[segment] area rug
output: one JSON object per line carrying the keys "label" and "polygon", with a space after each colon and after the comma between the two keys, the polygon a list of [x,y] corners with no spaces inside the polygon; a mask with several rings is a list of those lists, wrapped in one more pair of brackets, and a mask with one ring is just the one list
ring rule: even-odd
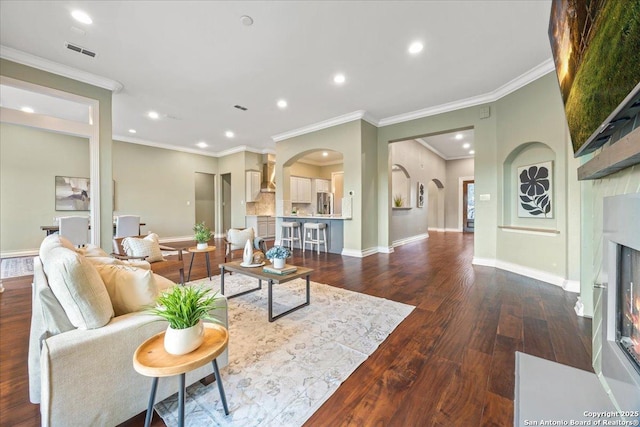
{"label": "area rug", "polygon": [[33,257],[19,257],[15,258],[6,258],[1,260],[0,267],[0,279],[4,279],[16,277],[32,275],[33,273]]}
{"label": "area rug", "polygon": [[[230,414],[225,416],[215,382],[206,387],[198,382],[188,387],[185,411],[186,426],[300,426],[317,410],[358,366],[365,361],[415,307],[409,305],[312,282],[311,287],[311,304],[271,323],[267,319],[267,287],[265,282],[262,290],[229,300],[229,365],[221,370]],[[305,283],[302,278],[274,287],[274,315],[304,301]],[[177,394],[156,405],[157,411],[169,427],[177,426]],[[257,279],[235,274],[225,277],[225,292],[230,294],[257,286]],[[189,283],[219,288],[219,275],[211,282],[205,279]]]}

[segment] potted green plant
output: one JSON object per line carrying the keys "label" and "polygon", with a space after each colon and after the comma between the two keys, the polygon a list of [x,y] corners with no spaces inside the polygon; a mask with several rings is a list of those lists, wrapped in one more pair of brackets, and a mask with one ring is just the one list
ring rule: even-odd
{"label": "potted green plant", "polygon": [[394,207],[402,207],[404,202],[404,200],[400,194],[396,194],[393,199]]}
{"label": "potted green plant", "polygon": [[194,225],[193,229],[194,233],[194,237],[197,243],[197,249],[206,249],[208,246],[208,242],[210,239],[212,234],[209,228],[205,225],[204,221]]}
{"label": "potted green plant", "polygon": [[217,308],[216,302],[217,300],[216,293],[211,294],[211,289],[202,287],[190,286],[175,286],[160,294],[156,301],[157,305],[146,311],[160,317],[169,322],[164,341],[164,348],[169,354],[179,355],[188,353],[196,349],[202,344],[204,337],[204,331],[203,320],[219,321],[209,315],[211,311]]}
{"label": "potted green plant", "polygon": [[292,253],[289,249],[283,246],[276,245],[271,248],[266,252],[265,257],[271,260],[273,267],[279,269],[284,267],[286,258],[291,257]]}

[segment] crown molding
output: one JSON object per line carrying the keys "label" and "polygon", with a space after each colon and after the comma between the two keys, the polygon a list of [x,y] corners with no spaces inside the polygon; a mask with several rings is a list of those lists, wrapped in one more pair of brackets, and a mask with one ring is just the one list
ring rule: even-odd
{"label": "crown molding", "polygon": [[493,91],[485,94],[415,111],[385,118],[379,120],[379,126],[386,126],[435,115],[484,104],[494,102],[526,85],[555,70],[555,65],[551,58],[519,76]]}
{"label": "crown molding", "polygon": [[360,110],[349,113],[307,126],[292,130],[287,132],[272,136],[273,141],[277,142],[294,137],[332,127],[357,120],[364,120],[375,126],[378,126],[378,121],[373,118],[370,114],[363,110]]}
{"label": "crown molding", "polygon": [[200,155],[217,158],[241,152],[250,152],[260,154],[275,154],[275,151],[271,149],[259,149],[254,147],[244,146],[238,146],[230,149],[217,152],[209,152],[199,149],[189,148],[181,146],[169,144],[159,143],[152,141],[121,135],[113,135],[112,140],[164,149]]}
{"label": "crown molding", "polygon": [[440,151],[433,147],[429,144],[422,138],[416,138],[415,141],[426,148],[445,160],[449,160],[449,158],[442,153]]}
{"label": "crown molding", "polygon": [[345,162],[342,160],[336,160],[328,162],[320,162],[312,160],[305,159],[301,159],[297,162],[321,167],[335,165],[343,164]]}
{"label": "crown molding", "polygon": [[112,91],[114,94],[119,92],[124,88],[123,84],[115,80],[100,76],[55,62],[12,48],[0,44],[0,58],[6,59],[11,61],[55,74],[75,80],[105,89]]}

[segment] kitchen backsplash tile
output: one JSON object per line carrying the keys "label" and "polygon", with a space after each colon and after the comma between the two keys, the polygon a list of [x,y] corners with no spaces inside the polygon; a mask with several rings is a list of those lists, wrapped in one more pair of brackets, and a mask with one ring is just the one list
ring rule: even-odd
{"label": "kitchen backsplash tile", "polygon": [[254,202],[248,202],[246,205],[246,215],[275,215],[275,193],[260,193],[256,201]]}

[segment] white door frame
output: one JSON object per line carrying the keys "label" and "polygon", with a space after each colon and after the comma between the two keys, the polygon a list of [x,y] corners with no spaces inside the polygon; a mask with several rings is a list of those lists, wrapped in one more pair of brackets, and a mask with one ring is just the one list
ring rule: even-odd
{"label": "white door frame", "polygon": [[468,181],[475,180],[473,176],[466,176],[464,177],[459,177],[458,179],[459,183],[458,188],[458,207],[457,211],[458,219],[458,227],[457,231],[463,232],[463,217],[461,208],[463,204],[463,186],[464,181]]}

